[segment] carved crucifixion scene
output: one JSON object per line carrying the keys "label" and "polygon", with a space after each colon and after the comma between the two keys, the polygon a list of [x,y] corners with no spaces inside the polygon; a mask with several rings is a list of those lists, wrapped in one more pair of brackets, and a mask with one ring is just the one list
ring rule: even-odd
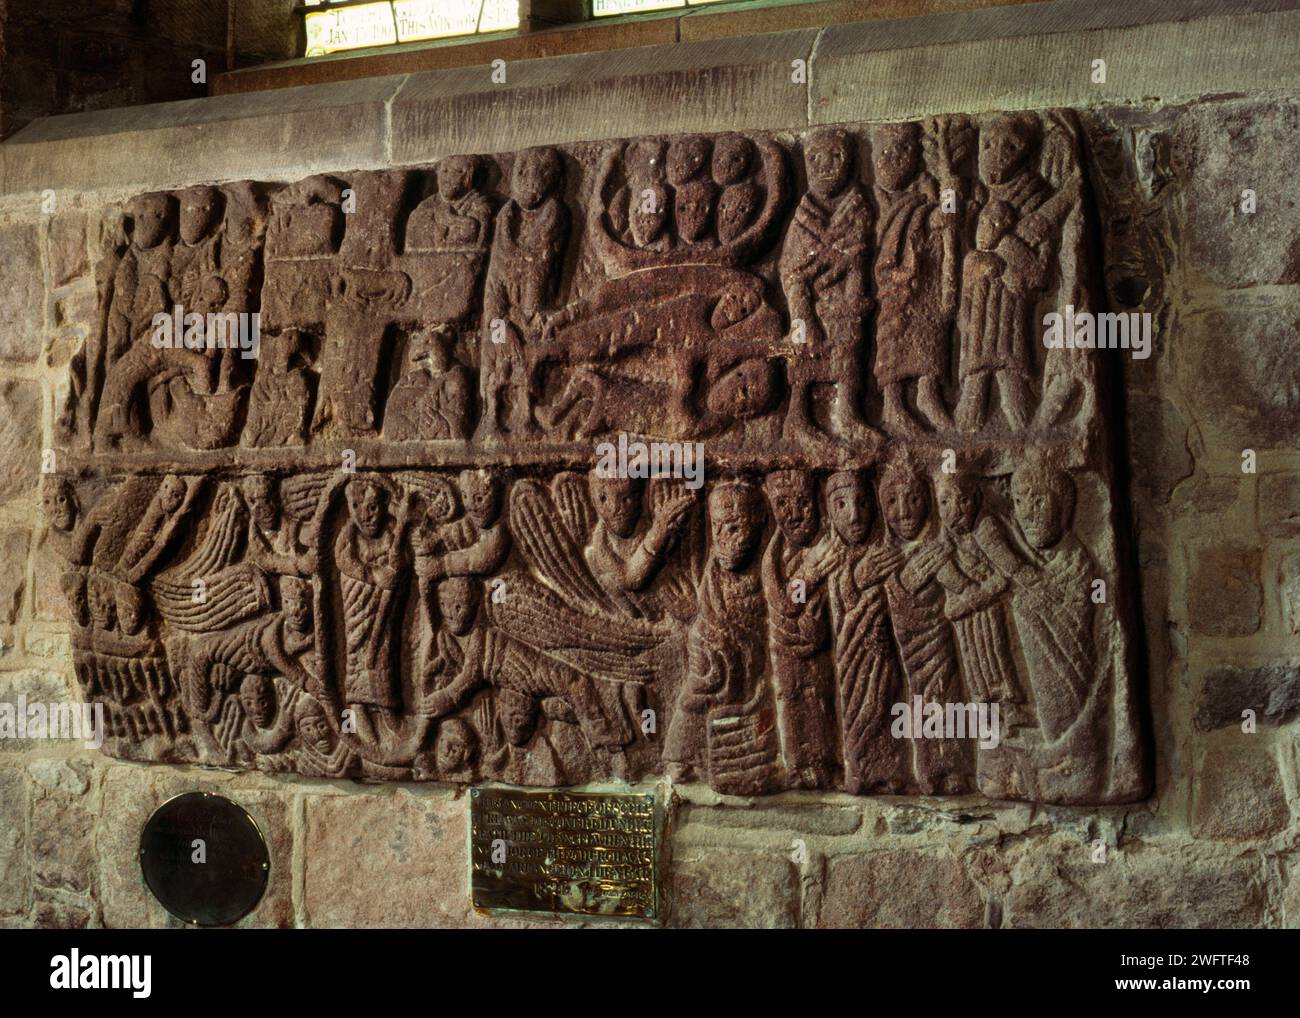
{"label": "carved crucifixion scene", "polygon": [[114,212],[98,269],[99,323],[74,362],[59,420],[64,448],[44,490],[47,522],[61,555],[77,673],[87,697],[106,704],[107,750],[115,756],[344,778],[558,786],[667,777],[742,796],[812,788],[861,795],[964,795],[1054,803],[1125,803],[1147,794],[1124,501],[1114,473],[1113,361],[1096,350],[1044,343],[1046,314],[1100,311],[1084,143],[1068,111],[827,128],[800,135],[726,134],[653,137],[443,158],[426,167],[318,175],[294,182],[244,181],[138,195]]}

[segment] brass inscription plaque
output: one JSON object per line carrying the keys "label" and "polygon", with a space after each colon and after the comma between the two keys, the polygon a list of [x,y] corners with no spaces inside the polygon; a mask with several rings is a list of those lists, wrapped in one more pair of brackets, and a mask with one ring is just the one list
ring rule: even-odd
{"label": "brass inscription plaque", "polygon": [[654,795],[632,795],[526,791],[475,787],[471,792],[472,899],[476,910],[516,910],[617,917],[655,918],[658,909],[657,830]]}

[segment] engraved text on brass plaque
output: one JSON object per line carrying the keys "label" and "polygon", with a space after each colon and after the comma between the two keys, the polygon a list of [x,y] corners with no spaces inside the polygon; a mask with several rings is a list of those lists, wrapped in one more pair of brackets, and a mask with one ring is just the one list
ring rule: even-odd
{"label": "engraved text on brass plaque", "polygon": [[482,910],[507,909],[592,915],[654,918],[657,909],[656,824],[654,796],[568,793],[475,788],[471,796],[472,895],[475,907]]}

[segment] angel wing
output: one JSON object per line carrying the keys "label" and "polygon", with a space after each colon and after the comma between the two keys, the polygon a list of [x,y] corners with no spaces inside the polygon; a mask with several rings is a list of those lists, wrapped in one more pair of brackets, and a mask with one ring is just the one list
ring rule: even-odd
{"label": "angel wing", "polygon": [[413,491],[422,496],[434,523],[445,523],[455,518],[458,512],[458,501],[455,489],[449,480],[436,474],[409,471],[398,474],[398,479],[405,489]]}
{"label": "angel wing", "polygon": [[206,633],[225,628],[265,611],[271,604],[265,576],[249,563],[241,563],[214,575],[182,580],[173,575],[158,576],[150,584],[150,590],[156,607],[165,620],[179,629],[196,633]]}
{"label": "angel wing", "polygon": [[307,473],[287,477],[282,480],[280,486],[280,501],[285,514],[300,522],[309,522],[323,507],[322,494],[331,483],[331,475],[327,473]]}
{"label": "angel wing", "polygon": [[571,603],[588,603],[599,609],[613,609],[610,600],[587,566],[579,541],[570,529],[563,513],[556,508],[544,486],[533,480],[523,480],[516,483],[511,492],[509,506],[510,530],[523,555],[547,584]]}
{"label": "angel wing", "polygon": [[208,577],[235,563],[240,554],[242,538],[248,521],[246,508],[229,487],[217,494],[214,515],[202,542],[192,555],[164,575],[179,574],[178,578],[188,581],[195,577]]}
{"label": "angel wing", "polygon": [[584,543],[595,526],[595,514],[588,497],[586,482],[584,476],[572,471],[565,471],[556,475],[552,482],[552,498],[574,542],[580,544]]}
{"label": "angel wing", "polygon": [[644,683],[654,676],[649,654],[671,634],[671,629],[634,619],[620,619],[615,627],[609,618],[576,609],[563,598],[544,587],[525,579],[511,582],[507,596],[498,603],[489,600],[487,610],[489,622],[506,635],[588,675]]}
{"label": "angel wing", "polygon": [[183,520],[189,516],[204,485],[203,478],[182,478],[186,488],[181,505],[174,513],[162,510],[162,488],[155,491],[142,517],[138,518],[130,537],[116,562],[116,572],[132,583],[137,583],[152,570]]}
{"label": "angel wing", "polygon": [[[706,554],[702,529],[702,515],[698,509],[699,501],[697,493],[686,487],[684,482],[665,478],[651,480],[648,489],[649,503],[652,517],[656,517],[672,503],[685,499],[694,503],[694,507],[688,510],[674,540],[677,550],[676,556],[686,564],[691,576],[698,576],[702,570]],[[670,598],[680,603],[689,603],[691,612],[694,606],[694,591],[681,583],[683,577],[677,576],[675,581],[670,577],[666,581],[683,589],[667,592]]]}
{"label": "angel wing", "polygon": [[251,563],[235,561],[242,555],[247,509],[228,487],[217,498],[214,517],[198,547],[183,561],[153,579],[150,589],[159,612],[168,622],[185,631],[204,632],[224,628],[266,609],[271,603],[265,580]]}

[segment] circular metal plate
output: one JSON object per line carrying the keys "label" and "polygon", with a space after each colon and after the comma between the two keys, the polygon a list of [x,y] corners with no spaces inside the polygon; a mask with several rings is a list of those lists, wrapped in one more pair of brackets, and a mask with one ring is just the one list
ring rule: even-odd
{"label": "circular metal plate", "polygon": [[190,792],[166,801],[151,816],[142,831],[139,856],[146,885],[167,911],[184,921],[199,926],[229,926],[253,910],[264,893],[269,875],[269,854],[264,837],[252,817],[235,802],[214,793]]}

